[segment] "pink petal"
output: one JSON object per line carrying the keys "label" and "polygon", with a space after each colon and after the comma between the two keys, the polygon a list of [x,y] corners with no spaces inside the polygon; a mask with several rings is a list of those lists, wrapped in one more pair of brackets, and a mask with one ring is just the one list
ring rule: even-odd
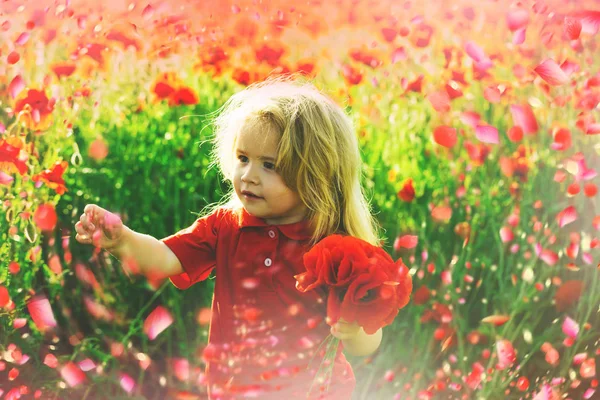
{"label": "pink petal", "polygon": [[566,174],[565,172],[561,170],[557,170],[555,173],[553,180],[559,183],[563,182],[566,178]]}
{"label": "pink petal", "polygon": [[562,330],[564,334],[573,339],[577,339],[576,338],[579,332],[579,325],[574,320],[569,317],[566,317],[562,325]]}
{"label": "pink petal", "polygon": [[77,367],[74,363],[69,361],[66,365],[62,368],[60,373],[62,377],[70,387],[74,387],[82,383],[86,380],[86,376],[83,371]]}
{"label": "pink petal", "polygon": [[407,55],[405,50],[404,47],[398,47],[400,48],[395,49],[392,54],[392,64],[394,64],[400,61],[403,61],[407,59]]}
{"label": "pink petal", "polygon": [[133,378],[127,374],[123,373],[119,373],[120,379],[120,384],[123,389],[129,394],[131,394],[131,393],[135,387],[135,382]]}
{"label": "pink petal", "polygon": [[588,125],[588,126],[585,133],[589,135],[591,135],[600,134],[600,123],[592,123]]}
{"label": "pink petal", "polygon": [[19,329],[26,325],[27,320],[26,318],[16,318],[13,322],[13,328],[15,329]]}
{"label": "pink petal", "polygon": [[574,13],[573,16],[579,19],[581,23],[582,27],[582,32],[587,34],[594,35],[599,31],[600,25],[600,11],[594,11],[584,10],[579,12]]}
{"label": "pink petal", "polygon": [[0,171],[0,184],[9,186],[14,180],[14,179],[12,176]]}
{"label": "pink petal", "polygon": [[521,28],[514,32],[513,37],[513,41],[512,39],[513,44],[518,45],[523,44],[525,40],[526,36],[526,28]]}
{"label": "pink petal", "polygon": [[582,255],[582,259],[586,264],[591,265],[593,264],[593,258],[591,254],[587,252],[583,252]]}
{"label": "pink petal", "polygon": [[167,309],[162,306],[159,306],[155,308],[145,320],[143,330],[148,336],[150,340],[154,340],[158,335],[173,323],[173,319],[171,315]]}
{"label": "pink petal", "polygon": [[584,392],[583,397],[586,400],[591,399],[595,392],[595,389],[593,388],[589,388]]}
{"label": "pink petal", "polygon": [[541,259],[548,264],[548,265],[553,266],[557,263],[559,258],[557,254],[554,252],[550,250],[545,249],[541,251],[540,258]]}
{"label": "pink petal", "polygon": [[460,119],[464,124],[469,126],[473,128],[474,129],[479,123],[481,119],[480,115],[478,113],[467,111],[466,111],[461,114]]}
{"label": "pink petal", "polygon": [[20,45],[24,45],[28,40],[30,36],[31,35],[27,32],[24,32],[20,34],[15,42],[15,44]]}
{"label": "pink petal", "polygon": [[512,10],[507,13],[507,23],[509,30],[513,32],[526,27],[529,21],[529,14],[527,10],[522,8],[518,9]]}
{"label": "pink petal", "polygon": [[87,310],[94,318],[98,320],[102,319],[108,321],[112,321],[114,317],[114,313],[108,309],[103,305],[95,301],[89,296],[85,295],[83,301],[84,299],[84,304]]}
{"label": "pink petal", "polygon": [[526,103],[519,105],[511,105],[510,108],[513,120],[514,125],[520,126],[525,134],[535,134],[538,130],[538,125],[534,114],[530,106]]}
{"label": "pink petal", "polygon": [[97,367],[93,360],[86,358],[78,363],[79,368],[83,371],[89,371]]}
{"label": "pink petal", "polygon": [[511,366],[516,360],[516,354],[513,346],[511,342],[505,339],[501,339],[496,342],[496,348],[498,359],[498,363],[497,368],[500,370],[505,369]]}
{"label": "pink petal", "polygon": [[47,298],[41,296],[37,296],[30,300],[27,304],[28,310],[30,314],[33,321],[39,330],[43,332],[50,328],[54,328],[57,324],[55,319],[53,313],[51,306]]}
{"label": "pink petal", "polygon": [[584,361],[585,361],[587,357],[587,353],[577,353],[573,358],[573,364],[575,365],[579,365]]}
{"label": "pink petal", "polygon": [[18,363],[18,365],[22,365],[26,363],[30,358],[27,354],[23,354],[21,358]]}
{"label": "pink petal", "polygon": [[496,103],[500,102],[501,98],[501,94],[500,91],[496,85],[492,85],[487,87],[484,89],[484,98],[488,101],[492,103]]}
{"label": "pink petal", "polygon": [[172,360],[174,373],[175,375],[180,381],[185,382],[189,379],[190,375],[190,368],[189,361],[184,358],[176,358]]}
{"label": "pink petal", "polygon": [[500,236],[503,243],[506,243],[511,241],[514,239],[514,235],[511,229],[507,227],[502,227],[500,230]]}
{"label": "pink petal", "polygon": [[541,243],[537,242],[539,243],[536,243],[535,248],[534,246],[536,256],[538,256],[538,258],[541,254],[543,249]]}
{"label": "pink petal", "polygon": [[572,74],[580,71],[580,67],[577,63],[567,60],[565,60],[560,66],[560,68],[564,71],[567,76],[571,76]]}
{"label": "pink petal", "polygon": [[576,40],[579,38],[582,28],[581,21],[575,18],[565,17],[564,22],[564,29],[565,33],[569,40]]}
{"label": "pink petal", "polygon": [[478,62],[486,60],[486,56],[482,48],[480,47],[475,43],[471,41],[468,41],[465,45],[465,50],[467,53],[474,61]]}
{"label": "pink petal", "polygon": [[13,99],[17,97],[20,92],[24,89],[25,89],[25,83],[21,75],[16,75],[10,83],[8,88],[10,94]]}
{"label": "pink petal", "polygon": [[595,360],[594,358],[591,358],[584,360],[580,368],[580,375],[584,378],[591,378],[596,376],[596,369]]}
{"label": "pink petal", "polygon": [[492,67],[493,67],[493,63],[491,59],[487,58],[486,58],[479,61],[476,61],[474,67],[477,71],[484,71]]}
{"label": "pink petal", "polygon": [[549,84],[555,86],[559,86],[564,84],[568,82],[569,78],[556,62],[552,59],[547,59],[537,66],[534,70],[541,78]]}
{"label": "pink petal", "polygon": [[533,399],[534,400],[551,400],[552,396],[552,391],[549,385],[545,384],[542,387],[541,391],[537,393]]}
{"label": "pink petal", "polygon": [[452,208],[445,206],[437,206],[439,207],[434,207],[432,211],[431,212],[432,217],[434,220],[442,222],[450,220],[450,219],[452,215]]}
{"label": "pink petal", "polygon": [[576,258],[579,251],[579,244],[574,242],[571,242],[566,251],[567,256],[568,256],[573,259],[575,259]]}
{"label": "pink petal", "polygon": [[143,10],[142,12],[142,16],[144,19],[148,19],[152,18],[153,14],[154,14],[154,10],[151,5],[147,5]]}
{"label": "pink petal", "polygon": [[499,144],[498,130],[495,127],[487,125],[477,125],[475,132],[477,137],[481,142],[486,143]]}
{"label": "pink petal", "polygon": [[395,250],[399,250],[400,248],[404,248],[411,249],[417,246],[418,242],[418,236],[410,235],[403,235],[405,236],[399,237],[395,240],[394,247]]}
{"label": "pink petal", "polygon": [[577,219],[577,214],[576,210],[574,206],[569,206],[559,213],[557,216],[558,221],[561,228],[573,222]]}
{"label": "pink petal", "polygon": [[450,271],[446,270],[445,270],[441,272],[441,279],[444,284],[448,285],[452,283],[452,277]]}
{"label": "pink petal", "polygon": [[56,357],[52,354],[47,354],[44,359],[44,361],[43,363],[49,367],[55,369],[58,365],[58,361]]}

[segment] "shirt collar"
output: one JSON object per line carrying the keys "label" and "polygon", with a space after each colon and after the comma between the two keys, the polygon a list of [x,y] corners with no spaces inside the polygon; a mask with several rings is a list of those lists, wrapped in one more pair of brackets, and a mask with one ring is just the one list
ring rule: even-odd
{"label": "shirt collar", "polygon": [[270,225],[263,220],[250,214],[242,207],[238,212],[238,220],[240,228],[253,227],[266,227],[273,226],[290,239],[299,240],[306,240],[311,238],[311,233],[309,221],[305,220],[290,224],[276,225]]}

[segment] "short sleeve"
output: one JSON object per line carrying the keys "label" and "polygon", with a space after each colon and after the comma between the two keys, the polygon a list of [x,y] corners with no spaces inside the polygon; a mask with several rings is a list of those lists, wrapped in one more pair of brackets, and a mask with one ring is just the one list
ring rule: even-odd
{"label": "short sleeve", "polygon": [[216,266],[216,248],[218,235],[223,216],[223,209],[217,209],[216,211],[196,220],[191,226],[160,240],[167,245],[180,261],[184,272],[170,277],[171,282],[179,289],[186,289],[198,282],[205,280]]}

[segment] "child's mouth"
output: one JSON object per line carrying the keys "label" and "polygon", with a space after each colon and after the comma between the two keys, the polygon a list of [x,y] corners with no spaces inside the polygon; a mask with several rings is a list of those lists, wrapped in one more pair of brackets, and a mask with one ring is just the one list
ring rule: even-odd
{"label": "child's mouth", "polygon": [[245,192],[243,193],[242,193],[245,198],[250,199],[259,199],[262,198],[251,193]]}

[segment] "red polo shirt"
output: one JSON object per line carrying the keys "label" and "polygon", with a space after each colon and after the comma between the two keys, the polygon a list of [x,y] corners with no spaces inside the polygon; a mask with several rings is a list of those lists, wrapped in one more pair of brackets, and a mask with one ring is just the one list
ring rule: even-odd
{"label": "red polo shirt", "polygon": [[[233,399],[253,397],[264,399],[305,399],[313,379],[307,366],[320,344],[330,334],[330,326],[325,322],[327,298],[324,289],[302,293],[296,289],[294,275],[304,272],[303,255],[309,248],[310,231],[307,221],[284,225],[269,225],[263,220],[251,215],[244,209],[236,210],[220,208],[214,212],[197,220],[189,227],[161,240],[171,249],[178,258],[185,272],[169,278],[176,287],[184,289],[207,278],[214,268],[216,278],[212,304],[212,316],[207,347],[204,353],[209,399]],[[343,355],[341,341],[333,372],[328,399],[350,400],[355,384],[355,378],[350,364]],[[322,348],[309,365],[317,369],[323,356]]]}

